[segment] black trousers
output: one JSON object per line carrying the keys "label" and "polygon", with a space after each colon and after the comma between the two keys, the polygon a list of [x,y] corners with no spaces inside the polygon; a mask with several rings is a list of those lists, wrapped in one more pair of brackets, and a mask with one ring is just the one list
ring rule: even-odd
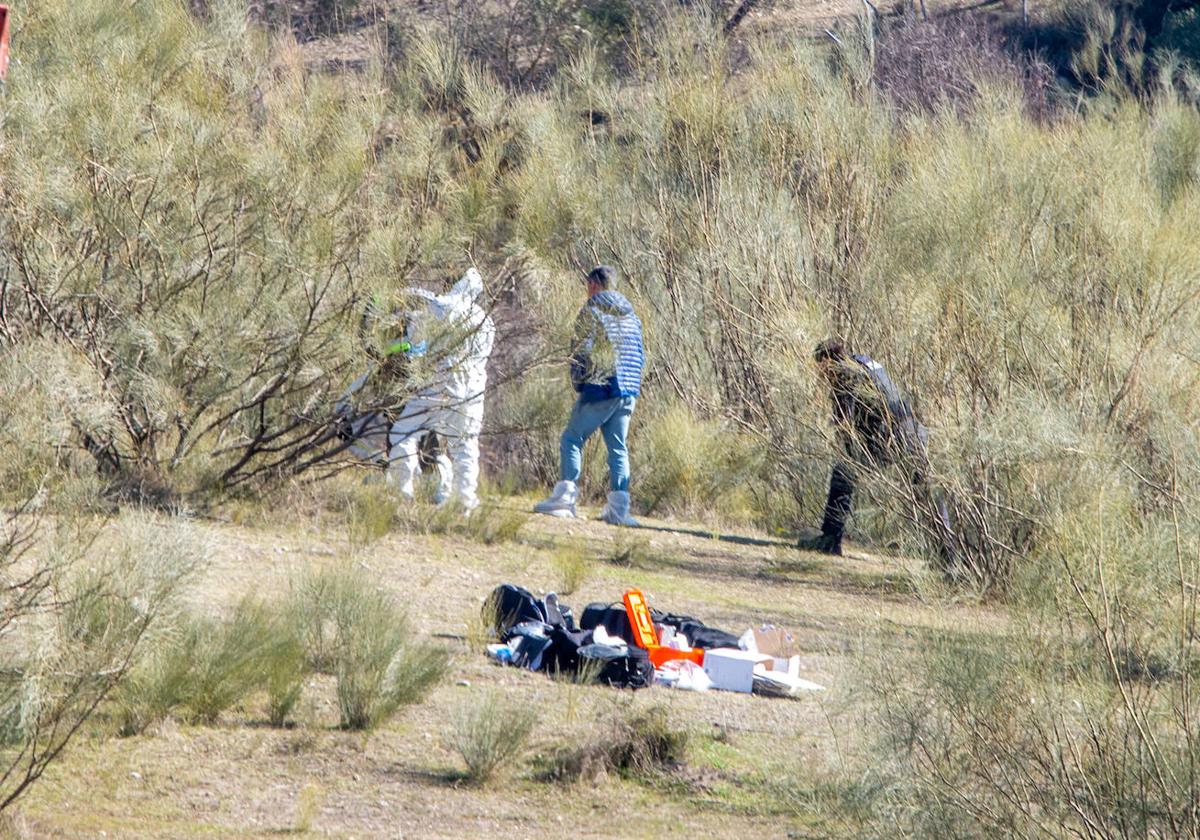
{"label": "black trousers", "polygon": [[[823,535],[839,548],[844,534],[846,522],[851,512],[856,480],[856,470],[849,461],[838,460],[833,466],[821,530]],[[932,514],[932,529],[936,537],[944,568],[948,569],[957,562],[958,551],[944,496],[933,492],[927,479],[927,471],[922,458],[913,470],[912,481],[919,505]]]}

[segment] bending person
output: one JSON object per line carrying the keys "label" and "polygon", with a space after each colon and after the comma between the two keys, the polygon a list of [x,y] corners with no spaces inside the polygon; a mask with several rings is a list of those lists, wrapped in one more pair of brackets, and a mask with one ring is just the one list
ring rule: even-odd
{"label": "bending person", "polygon": [[602,433],[608,456],[611,490],[600,518],[613,525],[637,526],[637,522],[630,514],[630,472],[626,441],[630,420],[639,394],[644,357],[641,323],[629,301],[615,289],[616,273],[610,266],[598,266],[591,271],[586,279],[587,300],[577,316],[570,377],[578,396],[560,441],[560,479],[549,498],[535,505],[535,512],[564,517],[576,517],[577,485],[582,469],[582,450],[587,439],[598,430]]}
{"label": "bending person", "polygon": [[928,514],[930,528],[936,536],[945,572],[950,573],[957,560],[956,543],[944,499],[936,498],[929,485],[928,430],[919,421],[897,387],[879,363],[864,355],[852,354],[840,340],[828,339],[817,345],[814,358],[821,378],[829,389],[833,410],[833,422],[846,456],[833,464],[828,496],[819,537],[800,540],[799,547],[840,555],[846,522],[850,514],[857,475],[860,469],[876,469],[898,462],[907,468],[918,503]]}
{"label": "bending person", "polygon": [[[365,372],[354,380],[335,406],[336,432],[350,453],[359,461],[377,468],[381,477],[386,473],[392,442],[392,426],[402,410],[404,395],[409,385],[410,359],[422,351],[414,351],[408,339],[408,325],[413,317],[411,312],[394,312],[383,318],[373,317],[371,313],[364,316],[363,339],[366,351],[373,361]],[[431,433],[423,438],[420,449],[420,472],[431,472],[438,477],[432,500],[439,504],[450,496],[452,469],[444,447],[435,434]],[[368,319],[380,321],[383,337],[375,336],[367,324]]]}
{"label": "bending person", "polygon": [[426,309],[414,322],[411,346],[426,348],[429,381],[410,398],[391,427],[388,479],[403,496],[414,497],[414,478],[419,474],[421,441],[434,432],[446,443],[452,474],[448,500],[457,501],[467,513],[478,507],[479,437],[482,430],[487,377],[486,366],[493,347],[495,331],[493,321],[477,302],[483,291],[482,277],[472,266],[447,294],[439,295],[417,290],[428,302]]}

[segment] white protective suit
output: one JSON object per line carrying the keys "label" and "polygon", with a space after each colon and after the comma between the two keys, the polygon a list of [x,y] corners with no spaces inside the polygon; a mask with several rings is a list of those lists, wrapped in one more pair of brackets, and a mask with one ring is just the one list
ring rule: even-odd
{"label": "white protective suit", "polygon": [[431,321],[421,328],[431,337],[427,351],[434,361],[432,381],[409,399],[391,429],[388,478],[401,493],[412,498],[414,494],[414,479],[419,473],[418,451],[422,436],[434,431],[445,441],[452,467],[450,498],[457,499],[466,512],[478,507],[479,441],[483,420],[487,362],[493,347],[495,330],[492,320],[476,302],[483,291],[482,277],[472,266],[447,294],[435,296],[421,290],[414,290],[429,300],[426,315]]}
{"label": "white protective suit", "polygon": [[[337,404],[336,412],[351,417],[349,429],[350,443],[347,450],[360,460],[386,467],[393,438],[392,425],[383,412],[376,411],[353,417],[353,399],[375,372],[377,367],[373,367],[354,381]],[[449,499],[451,492],[452,466],[442,446],[438,446],[435,466],[437,482],[432,498],[437,505]]]}

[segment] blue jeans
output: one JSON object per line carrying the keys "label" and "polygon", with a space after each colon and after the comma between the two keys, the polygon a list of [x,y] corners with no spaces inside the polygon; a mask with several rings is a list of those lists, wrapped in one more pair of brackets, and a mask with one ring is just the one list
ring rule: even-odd
{"label": "blue jeans", "polygon": [[601,430],[608,454],[611,489],[615,491],[628,491],[630,474],[626,440],[630,419],[636,403],[636,397],[621,397],[597,402],[586,402],[576,401],[566,427],[561,437],[561,478],[565,481],[578,482],[581,473],[583,445],[597,429]]}

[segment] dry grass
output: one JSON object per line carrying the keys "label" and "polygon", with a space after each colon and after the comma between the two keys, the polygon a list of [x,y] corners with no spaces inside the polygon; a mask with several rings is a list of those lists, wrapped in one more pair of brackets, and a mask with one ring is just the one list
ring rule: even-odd
{"label": "dry grass", "polygon": [[541,710],[519,700],[514,700],[494,692],[481,699],[475,698],[461,710],[458,720],[447,734],[447,745],[460,756],[466,768],[464,779],[471,785],[481,785],[491,780],[498,770],[520,759],[541,716]]}
{"label": "dry grass", "polygon": [[615,714],[584,744],[573,744],[562,747],[545,759],[541,774],[545,780],[558,783],[594,783],[611,773],[646,779],[679,769],[686,756],[689,736],[687,731],[672,725],[668,710],[662,706],[651,706],[640,710]]}
{"label": "dry grass", "polygon": [[[556,786],[530,780],[519,770],[497,785],[447,787],[446,778],[458,775],[461,758],[442,746],[443,735],[455,731],[459,710],[490,693],[543,714],[537,744],[591,743],[611,721],[660,702],[670,705],[670,729],[706,730],[711,720],[731,723],[732,746],[712,745],[704,735],[692,735],[686,771],[672,772],[640,793],[652,804],[636,830],[612,826],[609,836],[642,836],[648,828],[685,824],[713,836],[807,824],[814,812],[802,803],[784,807],[768,781],[797,752],[835,762],[829,716],[816,703],[760,700],[732,695],[676,695],[652,689],[631,698],[609,689],[495,667],[474,649],[455,661],[454,673],[423,700],[376,727],[369,737],[342,732],[336,678],[322,675],[306,682],[303,698],[292,715],[294,729],[276,730],[241,723],[229,716],[219,728],[167,724],[137,738],[86,742],[53,776],[55,783],[36,791],[23,812],[38,831],[179,836],[208,833],[253,836],[256,830],[294,830],[300,794],[310,784],[322,789],[321,806],[312,828],[388,837],[399,809],[413,833],[423,836],[497,836],[497,818],[531,832],[552,829],[560,820],[584,825],[629,801],[621,773],[608,770],[609,783],[576,786],[568,798]],[[889,572],[885,563],[864,559],[847,561],[843,578],[831,578],[822,566],[802,566],[776,577],[776,547],[714,542],[704,537],[667,535],[662,548],[691,566],[689,571],[600,568],[568,602],[577,608],[591,600],[613,600],[627,585],[639,585],[662,607],[698,615],[731,630],[765,619],[799,627],[807,651],[806,673],[840,691],[851,677],[849,652],[863,637],[884,645],[924,629],[996,621],[974,607],[924,605],[912,596],[877,596],[867,583]],[[485,546],[467,538],[392,532],[355,555],[385,590],[420,607],[412,616],[418,638],[432,632],[458,632],[464,604],[479,604],[497,581],[510,580],[543,590],[556,579],[553,543],[570,533],[599,557],[622,532],[597,523],[533,519],[529,523],[532,547],[515,561],[508,546]],[[248,591],[270,599],[288,594],[290,583],[313,564],[339,566],[326,552],[350,549],[341,516],[325,514],[283,529],[207,523],[203,537],[217,548],[197,592],[197,606],[235,603]],[[693,794],[678,796],[700,778],[712,803],[698,808]],[[266,696],[248,699],[248,719],[266,717]],[[159,789],[152,808],[142,801],[147,783]],[[833,811],[832,794],[822,795],[820,808]]]}

